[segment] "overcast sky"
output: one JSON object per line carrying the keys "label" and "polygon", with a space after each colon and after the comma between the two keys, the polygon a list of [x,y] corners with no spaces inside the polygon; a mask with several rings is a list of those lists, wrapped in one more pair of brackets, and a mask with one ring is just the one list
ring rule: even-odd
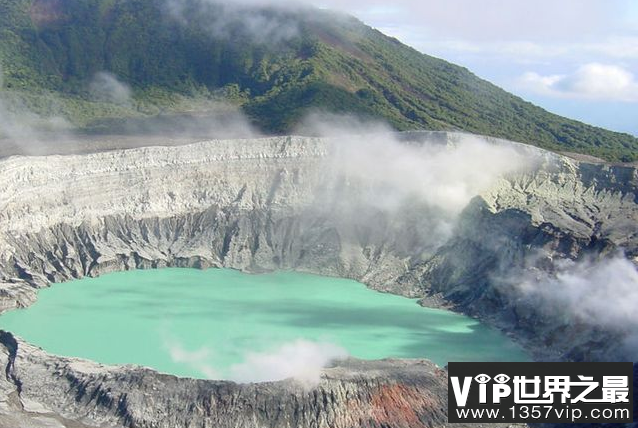
{"label": "overcast sky", "polygon": [[612,129],[638,134],[638,0],[396,0],[392,2],[376,0],[305,0],[317,6],[343,10],[356,16],[365,22],[421,51],[467,67],[476,74],[551,111]]}

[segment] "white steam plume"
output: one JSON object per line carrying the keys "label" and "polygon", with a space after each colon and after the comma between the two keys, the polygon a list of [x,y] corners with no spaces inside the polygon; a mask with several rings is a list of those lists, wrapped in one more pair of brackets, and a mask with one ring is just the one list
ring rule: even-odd
{"label": "white steam plume", "polygon": [[306,387],[311,387],[319,383],[322,369],[334,361],[345,358],[349,355],[346,350],[334,344],[326,342],[315,342],[300,339],[287,343],[271,351],[250,353],[246,354],[244,362],[230,366],[230,378],[238,382],[262,382],[293,378]]}
{"label": "white steam plume", "polygon": [[348,354],[346,350],[339,346],[328,342],[316,342],[300,339],[286,343],[267,351],[256,352],[248,351],[244,354],[243,361],[232,365],[224,376],[222,371],[215,367],[213,361],[214,354],[208,347],[201,347],[193,351],[185,349],[179,341],[172,339],[165,339],[164,344],[173,362],[184,365],[198,372],[202,376],[208,379],[225,379],[243,383],[274,381],[286,379],[293,379],[309,389],[319,383],[322,369],[337,360],[346,358]]}
{"label": "white steam plume", "polygon": [[332,147],[333,153],[330,160],[334,165],[336,173],[366,184],[373,193],[369,202],[380,207],[393,208],[410,199],[424,202],[449,214],[458,214],[474,196],[487,189],[503,176],[522,170],[530,165],[529,153],[522,154],[515,145],[499,145],[490,143],[478,136],[458,134],[458,139],[452,144],[444,144],[430,140],[422,142],[400,141],[400,136],[384,125],[357,121],[331,118],[326,121],[314,119],[311,126],[305,126],[304,130],[330,137],[333,141]]}
{"label": "white steam plume", "polygon": [[[5,90],[4,85],[3,71],[0,67],[0,156],[17,151],[21,153],[32,154],[37,154],[41,148],[54,138],[67,137],[72,126],[63,118],[56,116],[44,117],[34,112],[15,94]],[[48,94],[43,94],[42,97],[46,97],[48,102],[55,107],[56,98]]]}
{"label": "white steam plume", "polygon": [[336,142],[336,155],[337,167],[349,176],[365,182],[379,190],[372,202],[378,205],[394,206],[398,202],[411,198],[415,198],[448,213],[459,213],[473,197],[494,184],[495,180],[504,175],[519,170],[523,165],[523,159],[513,148],[493,145],[473,136],[466,136],[452,146],[428,143],[420,144],[409,144],[399,143],[386,133],[368,135],[346,139],[338,138]]}
{"label": "white steam plume", "polygon": [[212,355],[211,351],[206,347],[202,347],[194,351],[186,350],[179,342],[172,340],[165,343],[165,346],[168,350],[172,361],[179,364],[183,364],[192,369],[198,371],[202,375],[208,379],[214,379],[219,378],[219,374],[209,363],[211,359]]}
{"label": "white steam plume", "polygon": [[118,80],[116,76],[111,73],[104,71],[102,71],[95,74],[89,84],[89,89],[95,100],[108,102],[123,106],[131,106],[131,100],[132,92],[130,87],[125,83]]}
{"label": "white steam plume", "polygon": [[477,136],[458,134],[454,143],[447,144],[446,139],[427,138],[423,141],[404,141],[406,137],[393,132],[385,125],[327,116],[311,116],[298,132],[305,134],[329,136],[330,152],[324,168],[326,189],[320,197],[320,206],[324,206],[337,221],[348,226],[366,225],[367,220],[374,222],[379,218],[375,213],[383,213],[385,218],[392,219],[390,226],[399,234],[411,234],[406,239],[419,245],[426,252],[445,242],[450,236],[459,214],[475,196],[495,185],[503,176],[530,168],[533,164],[533,155],[521,152],[518,146],[506,144],[493,144]]}
{"label": "white steam plume", "polygon": [[625,344],[626,350],[638,359],[638,312],[635,307],[638,300],[638,271],[633,263],[622,255],[618,254],[611,258],[597,261],[589,260],[578,261],[562,260],[556,263],[556,271],[553,275],[536,269],[531,273],[510,279],[520,293],[549,314],[562,314],[572,320],[618,333],[626,337]]}

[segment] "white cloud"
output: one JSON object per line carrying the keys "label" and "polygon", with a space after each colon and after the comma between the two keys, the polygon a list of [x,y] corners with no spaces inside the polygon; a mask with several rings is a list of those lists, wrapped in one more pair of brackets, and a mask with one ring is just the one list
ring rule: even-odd
{"label": "white cloud", "polygon": [[619,66],[596,63],[590,63],[580,67],[574,72],[570,74],[541,75],[534,72],[526,72],[519,80],[519,85],[524,89],[548,96],[597,100],[633,102],[638,102],[638,81],[631,72]]}
{"label": "white cloud", "polygon": [[587,44],[575,45],[577,49],[580,45],[580,48],[583,52],[599,56],[605,56],[618,59],[638,59],[638,36],[632,35],[628,35],[626,36],[617,36],[609,37],[601,41],[597,41]]}

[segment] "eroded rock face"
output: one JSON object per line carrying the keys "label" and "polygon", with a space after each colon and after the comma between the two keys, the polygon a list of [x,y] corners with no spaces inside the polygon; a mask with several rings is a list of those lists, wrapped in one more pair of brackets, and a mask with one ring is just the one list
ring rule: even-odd
{"label": "eroded rock face", "polygon": [[[119,270],[168,266],[226,267],[255,272],[276,269],[289,269],[356,279],[376,289],[424,299],[424,304],[448,307],[477,316],[511,333],[541,359],[635,359],[618,349],[618,334],[528,305],[504,279],[507,269],[552,271],[559,259],[604,258],[622,248],[631,260],[638,256],[637,172],[633,167],[585,164],[557,155],[519,146],[533,161],[533,167],[498,179],[468,203],[444,241],[432,242],[430,208],[416,200],[392,212],[368,205],[360,196],[366,184],[335,171],[329,160],[331,141],[297,137],[281,137],[252,140],[213,141],[177,147],[150,147],[71,156],[15,157],[0,161],[0,311],[29,305],[36,299],[36,289],[52,283]],[[2,342],[7,378],[3,385],[3,414],[16,418],[49,418],[41,426],[79,426],[101,424],[147,427],[216,426],[435,426],[444,423],[445,376],[428,363],[391,360],[371,363],[348,362],[326,371],[319,388],[307,392],[290,382],[250,385],[180,379],[133,367],[109,367],[51,356],[6,334]],[[459,134],[435,133],[440,144],[454,144]],[[33,410],[42,407],[46,417]],[[511,144],[495,139],[493,144]]]}
{"label": "eroded rock face", "polygon": [[[592,361],[607,360],[637,361],[636,349],[624,349],[622,334],[601,327],[595,319],[575,319],[566,310],[536,306],[516,288],[520,277],[555,271],[562,261],[569,260],[600,260],[613,257],[621,252],[636,265],[638,250],[637,171],[632,167],[581,164],[564,158],[550,157],[539,170],[510,177],[472,201],[461,215],[454,235],[432,258],[413,268],[409,275],[422,281],[430,296],[434,296],[451,306],[513,332],[525,342],[534,355],[543,359],[560,359]],[[600,287],[614,292],[613,278],[609,283],[600,283]],[[608,311],[615,311],[612,302],[622,298],[608,295],[610,303]]]}

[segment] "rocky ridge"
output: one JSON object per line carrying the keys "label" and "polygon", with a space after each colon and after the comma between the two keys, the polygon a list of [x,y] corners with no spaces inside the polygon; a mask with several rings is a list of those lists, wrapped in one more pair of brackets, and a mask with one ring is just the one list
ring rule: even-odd
{"label": "rocky ridge", "polygon": [[447,397],[446,393],[447,373],[428,361],[387,360],[366,362],[353,360],[343,361],[337,366],[325,369],[319,385],[307,388],[293,380],[242,385],[231,382],[190,379],[160,374],[152,370],[133,366],[106,366],[84,360],[55,357],[4,332],[0,337],[0,365],[6,368],[6,376],[0,380],[0,427],[19,426],[110,426],[115,427],[126,426],[164,428],[185,427],[297,427],[301,426],[328,427],[422,427],[443,425],[446,420]]}

